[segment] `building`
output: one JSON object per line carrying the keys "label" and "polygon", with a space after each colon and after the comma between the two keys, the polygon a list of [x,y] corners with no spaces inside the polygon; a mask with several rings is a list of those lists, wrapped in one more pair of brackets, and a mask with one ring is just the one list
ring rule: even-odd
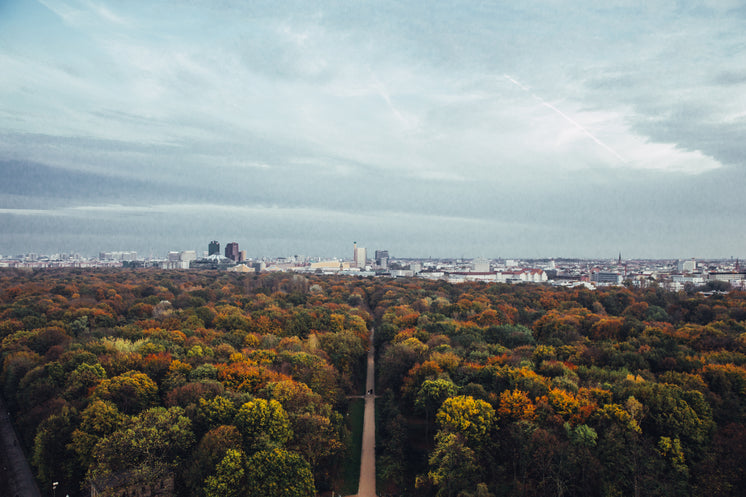
{"label": "building", "polygon": [[679,260],[677,266],[678,272],[694,272],[697,268],[697,263],[695,259],[689,260]]}
{"label": "building", "polygon": [[622,275],[618,273],[608,272],[596,272],[591,275],[591,281],[598,284],[617,285],[621,284],[623,279]]}
{"label": "building", "polygon": [[233,260],[223,257],[219,254],[215,254],[204,258],[189,261],[189,269],[201,269],[224,270],[229,268],[237,264]]}
{"label": "building", "polygon": [[452,272],[448,273],[448,281],[454,283],[462,283],[468,281],[478,281],[494,283],[498,281],[498,275],[494,272],[488,272],[463,271],[461,272]]}
{"label": "building", "polygon": [[231,242],[226,245],[225,250],[225,257],[232,260],[236,262],[239,261],[240,253],[239,246],[237,242]]}
{"label": "building", "polygon": [[367,258],[366,249],[363,247],[358,247],[355,241],[353,247],[353,263],[354,267],[360,268],[364,268],[367,262]]}
{"label": "building", "polygon": [[483,259],[474,259],[472,262],[472,271],[476,273],[486,273],[490,272],[490,264],[489,260]]}
{"label": "building", "polygon": [[[133,251],[114,251],[110,252],[99,252],[99,260],[104,261],[132,261],[137,260],[137,252]],[[35,260],[35,258],[31,260]]]}
{"label": "building", "polygon": [[254,273],[259,272],[253,267],[249,267],[245,264],[240,264],[240,263],[226,270],[227,271],[231,272],[248,273]]}
{"label": "building", "polygon": [[209,243],[208,248],[208,254],[209,256],[216,255],[220,255],[220,243],[214,240]]}
{"label": "building", "polygon": [[746,274],[737,272],[715,272],[707,274],[707,279],[711,281],[724,281],[729,283],[732,285],[736,282],[746,280]]}
{"label": "building", "polygon": [[349,270],[351,266],[348,262],[343,262],[335,260],[330,260],[328,261],[322,261],[311,263],[309,267],[310,270],[323,272],[328,271],[335,271]]}
{"label": "building", "polygon": [[179,254],[179,261],[185,262],[189,262],[197,259],[196,251],[192,250],[187,250],[185,251],[181,251]]}
{"label": "building", "polygon": [[384,268],[388,268],[389,254],[388,250],[375,250],[375,265]]}

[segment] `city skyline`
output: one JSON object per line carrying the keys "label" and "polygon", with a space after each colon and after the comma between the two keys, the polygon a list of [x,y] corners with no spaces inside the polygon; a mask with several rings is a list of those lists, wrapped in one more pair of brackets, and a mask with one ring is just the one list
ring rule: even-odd
{"label": "city skyline", "polygon": [[596,6],[547,1],[507,5],[500,3],[443,2],[433,5],[410,2],[221,2],[118,2],[93,0],[45,1],[0,3],[0,107],[0,254],[134,250],[143,255],[206,247],[206,240],[238,241],[249,257],[297,254],[348,257],[351,239],[372,251],[383,248],[400,257],[544,257],[611,258],[620,251],[625,257],[659,259],[744,257],[743,188],[746,184],[746,51],[742,29],[746,9],[737,2],[656,2],[653,6],[618,0]]}

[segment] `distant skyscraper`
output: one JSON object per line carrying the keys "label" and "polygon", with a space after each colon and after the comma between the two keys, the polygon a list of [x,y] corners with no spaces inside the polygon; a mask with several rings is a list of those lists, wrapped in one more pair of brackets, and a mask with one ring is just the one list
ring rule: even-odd
{"label": "distant skyscraper", "polygon": [[367,255],[366,254],[366,249],[363,247],[358,247],[355,241],[353,247],[353,254],[354,266],[358,268],[364,268],[366,264]]}
{"label": "distant skyscraper", "polygon": [[208,255],[220,255],[220,243],[217,241],[212,241],[209,243],[208,250]]}
{"label": "distant skyscraper", "polygon": [[389,259],[389,254],[388,250],[375,250],[375,262],[377,266],[387,268]]}
{"label": "distant skyscraper", "polygon": [[226,245],[225,250],[225,257],[237,262],[239,259],[240,250],[239,252],[239,246],[237,242],[231,242]]}
{"label": "distant skyscraper", "polygon": [[376,250],[375,253],[375,259],[377,260],[383,258],[389,259],[389,254],[388,250]]}

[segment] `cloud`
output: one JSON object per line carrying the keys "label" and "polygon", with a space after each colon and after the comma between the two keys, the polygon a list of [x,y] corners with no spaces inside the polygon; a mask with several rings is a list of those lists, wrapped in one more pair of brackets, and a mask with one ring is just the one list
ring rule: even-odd
{"label": "cloud", "polygon": [[[745,164],[746,98],[741,90],[744,62],[738,6],[715,3],[684,7],[673,2],[639,3],[618,0],[595,7],[553,2],[510,4],[376,2],[341,6],[332,2],[131,2],[71,1],[21,6],[0,20],[0,65],[9,70],[0,73],[0,165],[16,175],[0,192],[0,209],[27,209],[24,219],[39,215],[37,205],[68,209],[68,217],[112,218],[117,215],[145,217],[149,208],[159,223],[174,215],[184,230],[210,227],[191,223],[178,210],[193,204],[234,217],[231,206],[265,206],[262,212],[241,209],[247,217],[270,218],[283,227],[317,216],[337,220],[345,229],[324,222],[324,234],[351,233],[354,223],[386,237],[385,221],[396,225],[389,235],[401,243],[415,235],[432,241],[429,231],[445,225],[463,246],[483,247],[509,240],[513,247],[552,247],[555,240],[580,247],[606,224],[632,227],[651,219],[638,204],[660,213],[657,226],[676,222],[677,211],[717,220],[729,203],[699,204],[700,212],[691,212],[691,200],[670,190],[683,175],[693,184],[709,184],[705,198],[730,185],[726,174]],[[296,230],[301,238],[322,236],[305,228]],[[272,237],[269,224],[261,236]],[[690,238],[698,232],[684,227]],[[728,233],[718,239],[730,244]]]}

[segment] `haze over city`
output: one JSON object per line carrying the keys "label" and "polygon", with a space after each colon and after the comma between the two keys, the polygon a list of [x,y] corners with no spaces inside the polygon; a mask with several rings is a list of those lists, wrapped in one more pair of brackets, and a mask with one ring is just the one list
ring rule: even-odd
{"label": "haze over city", "polygon": [[293,254],[345,256],[352,240],[405,257],[598,257],[689,258],[744,257],[744,186],[746,182],[746,38],[743,33],[746,10],[741,2],[608,2],[578,6],[565,2],[210,2],[0,1],[0,254],[134,250],[142,254],[204,248],[205,240],[239,240],[250,256]]}

